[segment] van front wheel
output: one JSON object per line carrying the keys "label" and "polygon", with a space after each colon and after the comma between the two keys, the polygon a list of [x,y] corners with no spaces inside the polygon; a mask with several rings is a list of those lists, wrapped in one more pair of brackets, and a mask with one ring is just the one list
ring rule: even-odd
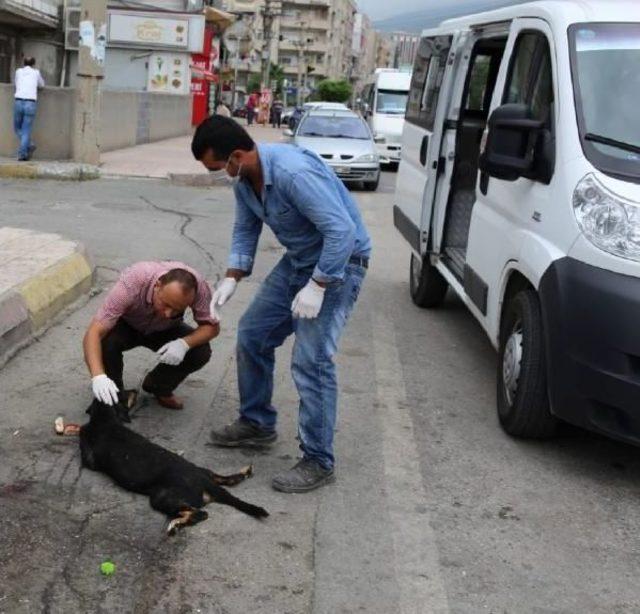
{"label": "van front wheel", "polygon": [[531,438],[545,438],[553,435],[557,427],[557,419],[551,414],[548,396],[542,320],[540,306],[536,292],[530,288],[517,293],[505,307],[501,325],[497,380],[497,389],[498,418],[503,429],[512,436]]}
{"label": "van front wheel", "polygon": [[424,308],[432,308],[440,305],[444,299],[448,288],[448,283],[440,273],[430,262],[428,256],[423,259],[418,258],[412,253],[410,265],[410,291],[413,302],[418,306]]}

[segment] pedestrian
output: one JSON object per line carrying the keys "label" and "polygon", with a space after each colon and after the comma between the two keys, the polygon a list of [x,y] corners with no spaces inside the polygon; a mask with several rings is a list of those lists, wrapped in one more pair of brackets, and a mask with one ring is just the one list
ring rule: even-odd
{"label": "pedestrian", "polygon": [[272,119],[272,126],[275,128],[280,128],[282,121],[282,115],[284,108],[284,103],[280,98],[276,98],[272,105],[273,118]]}
{"label": "pedestrian", "polygon": [[19,141],[17,157],[19,161],[28,161],[32,156],[36,148],[31,139],[33,126],[36,114],[38,94],[38,89],[43,88],[45,84],[39,70],[35,68],[36,60],[32,57],[25,57],[24,66],[15,72],[14,128],[15,133]]}
{"label": "pedestrian", "polygon": [[298,124],[304,113],[304,112],[302,107],[295,107],[295,108],[289,120],[289,129],[294,133]]}
{"label": "pedestrian", "polygon": [[292,359],[292,374],[300,398],[298,431],[303,458],[292,469],[278,474],[272,480],[272,487],[283,492],[305,492],[333,481],[335,463],[333,445],[337,408],[337,384],[334,358],[341,333],[357,299],[368,265],[371,243],[354,199],[332,170],[315,153],[287,144],[255,144],[247,132],[234,121],[215,116],[206,120],[197,128],[192,143],[192,153],[209,170],[228,174],[234,181],[236,212],[227,273],[215,290],[212,301],[212,316],[218,320],[220,307],[232,297],[240,280],[252,273],[259,236],[264,223],[268,225],[287,251],[259,288],[252,302],[240,320],[237,337],[237,361],[240,404],[239,417],[232,424],[210,433],[214,444],[227,447],[269,445],[276,440],[277,410],[272,404],[275,351],[291,334],[295,335]]}
{"label": "pedestrian", "polygon": [[[141,345],[157,353],[158,365],[144,377],[142,389],[155,396],[159,404],[169,409],[183,409],[183,402],[174,395],[175,388],[191,373],[200,369],[209,361],[211,354],[209,341],[219,334],[219,324],[210,315],[211,289],[200,274],[183,263],[167,261],[137,263],[123,271],[90,324],[83,340],[85,360],[91,376],[93,393],[96,398],[110,405],[118,400],[118,392],[123,392],[123,353]],[[187,308],[191,309],[197,328],[184,324],[183,316]]]}
{"label": "pedestrian", "polygon": [[249,96],[246,107],[247,111],[247,124],[252,126],[258,104],[257,94],[254,92]]}
{"label": "pedestrian", "polygon": [[217,104],[216,110],[216,114],[219,115],[226,117],[231,117],[231,113],[228,107],[221,101]]}

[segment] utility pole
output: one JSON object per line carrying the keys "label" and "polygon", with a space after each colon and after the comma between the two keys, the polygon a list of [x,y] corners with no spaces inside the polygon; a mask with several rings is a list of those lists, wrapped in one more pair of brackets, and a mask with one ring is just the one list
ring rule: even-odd
{"label": "utility pole", "polygon": [[263,66],[262,77],[263,87],[270,88],[271,55],[271,51],[273,36],[273,27],[275,18],[281,15],[281,4],[280,0],[265,0],[265,5],[262,13],[263,19],[263,32],[265,44],[265,48],[263,51]]}
{"label": "utility pole", "polygon": [[100,84],[104,76],[104,65],[106,45],[106,0],[82,0],[79,29],[80,39],[75,107],[75,122],[73,145],[73,156],[76,161],[88,164],[98,165],[100,160],[100,136],[101,124],[100,101]]}

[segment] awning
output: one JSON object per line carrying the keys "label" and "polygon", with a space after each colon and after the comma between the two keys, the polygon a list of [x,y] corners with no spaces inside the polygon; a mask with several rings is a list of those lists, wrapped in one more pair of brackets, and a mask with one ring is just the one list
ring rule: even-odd
{"label": "awning", "polygon": [[236,17],[232,14],[213,7],[205,7],[204,12],[206,22],[214,23],[220,27],[225,28],[235,21]]}
{"label": "awning", "polygon": [[37,2],[33,0],[0,0],[0,23],[17,26],[23,28],[40,28],[44,27],[57,28],[59,23],[57,6],[45,0],[41,0]]}

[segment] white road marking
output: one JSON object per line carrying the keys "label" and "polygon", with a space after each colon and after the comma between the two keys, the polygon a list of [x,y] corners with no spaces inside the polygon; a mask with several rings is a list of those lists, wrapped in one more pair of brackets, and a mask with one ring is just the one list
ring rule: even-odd
{"label": "white road marking", "polygon": [[406,394],[394,330],[382,312],[378,311],[373,314],[375,361],[375,379],[377,386],[379,404],[378,411],[386,414],[381,417],[385,474],[385,486],[392,525],[391,530],[395,556],[394,566],[400,591],[399,614],[449,613],[448,599],[440,572],[438,549],[428,510],[428,501],[421,477],[418,452],[411,417],[406,407]]}

